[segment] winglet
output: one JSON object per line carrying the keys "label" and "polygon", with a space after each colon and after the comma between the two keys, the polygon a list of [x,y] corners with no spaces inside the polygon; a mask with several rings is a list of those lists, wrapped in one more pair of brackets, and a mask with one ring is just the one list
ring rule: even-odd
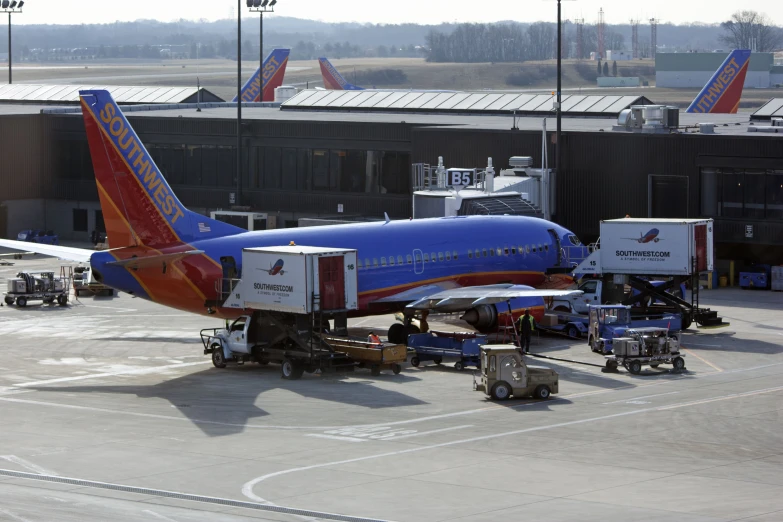
{"label": "winglet", "polygon": [[389,216],[388,217],[388,213],[384,212],[385,223],[386,221],[387,225],[391,220]]}

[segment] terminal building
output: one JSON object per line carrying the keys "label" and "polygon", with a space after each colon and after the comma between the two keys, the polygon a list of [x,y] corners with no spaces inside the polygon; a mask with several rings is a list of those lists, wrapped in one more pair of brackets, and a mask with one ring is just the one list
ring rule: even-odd
{"label": "terminal building", "polygon": [[[657,52],[655,56],[656,86],[660,88],[689,88],[700,89],[707,84],[726,58],[727,52],[717,52],[711,53],[704,52],[696,53],[667,53]],[[767,89],[783,84],[783,70],[778,66],[774,66],[774,53],[753,52],[751,56],[745,81],[745,88]]]}
{"label": "terminal building", "polygon": [[[554,167],[555,124],[550,95],[498,93],[452,93],[305,90],[278,107],[247,107],[243,109],[242,176],[236,179],[236,108],[226,104],[186,104],[127,107],[128,118],[183,204],[205,214],[219,209],[252,211],[269,215],[266,227],[296,227],[300,219],[355,220],[412,218],[413,164],[436,164],[441,156],[448,167],[483,168],[491,156],[497,169],[506,168],[510,157],[529,156],[540,167],[545,149],[549,167]],[[585,242],[597,240],[600,220],[624,217],[714,217],[717,258],[778,264],[783,257],[783,134],[776,117],[783,100],[758,111],[752,120],[746,115],[692,115],[650,106],[652,101],[638,96],[572,96],[563,101],[562,164],[551,185],[553,192],[552,219],[575,232]],[[46,105],[0,103],[0,198],[0,234],[13,239],[21,229],[52,229],[67,239],[88,240],[91,231],[103,225],[82,117],[78,106],[66,108]]]}

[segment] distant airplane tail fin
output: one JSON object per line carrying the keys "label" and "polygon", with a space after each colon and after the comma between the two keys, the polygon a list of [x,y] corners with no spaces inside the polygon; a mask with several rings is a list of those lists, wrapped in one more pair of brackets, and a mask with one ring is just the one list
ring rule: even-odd
{"label": "distant airplane tail fin", "polygon": [[361,87],[355,86],[347,81],[336,69],[326,57],[322,57],[318,59],[325,88],[331,90],[365,90]]}
{"label": "distant airplane tail fin", "polygon": [[178,199],[126,118],[108,91],[103,90],[80,91],[81,105],[106,229],[111,247],[173,245],[191,242],[196,239],[206,239],[237,234],[244,230],[187,210]]}
{"label": "distant airplane tail fin", "polygon": [[[258,68],[241,89],[243,102],[259,102],[263,101],[268,102],[274,101],[274,89],[282,85],[290,52],[290,49],[279,48],[272,51],[266,58],[263,63],[263,67]],[[232,102],[237,102],[237,97],[232,98]]]}
{"label": "distant airplane tail fin", "polygon": [[691,113],[736,113],[739,107],[740,100],[749,64],[751,54],[751,50],[733,50],[702,90],[689,106],[686,112]]}

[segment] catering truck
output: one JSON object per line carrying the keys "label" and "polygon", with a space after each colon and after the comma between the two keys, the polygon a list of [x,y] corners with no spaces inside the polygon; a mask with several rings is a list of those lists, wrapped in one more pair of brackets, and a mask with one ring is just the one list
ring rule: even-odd
{"label": "catering truck", "polygon": [[[704,327],[726,326],[715,311],[699,306],[699,274],[714,270],[713,219],[670,219],[624,218],[600,222],[601,236],[590,254],[575,270],[574,275],[601,280],[601,293],[592,295],[595,302],[583,304],[620,304],[633,306],[633,315],[677,312],[681,314],[683,329],[688,329],[693,321]],[[691,287],[690,301],[683,294],[683,285]]]}
{"label": "catering truck", "polygon": [[578,274],[599,274],[603,273],[637,275],[687,276],[713,270],[714,261],[713,244],[713,219],[659,219],[625,218],[604,221],[600,223],[600,239],[598,246],[577,269]]}

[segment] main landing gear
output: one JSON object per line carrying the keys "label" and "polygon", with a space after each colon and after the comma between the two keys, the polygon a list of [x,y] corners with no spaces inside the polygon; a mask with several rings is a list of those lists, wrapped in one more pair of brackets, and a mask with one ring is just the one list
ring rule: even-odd
{"label": "main landing gear", "polygon": [[[390,326],[387,336],[389,342],[396,344],[407,344],[407,339],[408,335],[421,333],[422,329],[418,325],[413,324],[414,316],[405,314],[403,323],[396,323]],[[426,316],[422,314],[422,317],[418,321],[422,326],[426,328]]]}

